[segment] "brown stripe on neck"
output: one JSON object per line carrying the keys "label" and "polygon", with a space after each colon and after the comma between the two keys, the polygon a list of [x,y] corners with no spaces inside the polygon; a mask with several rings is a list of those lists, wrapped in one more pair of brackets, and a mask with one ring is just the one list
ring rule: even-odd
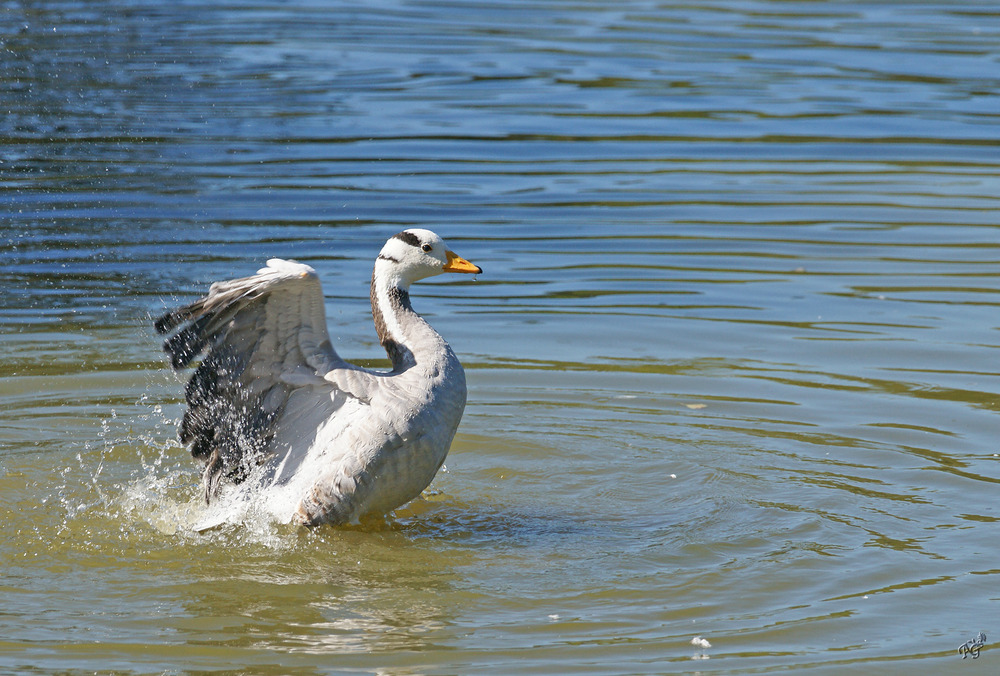
{"label": "brown stripe on neck", "polygon": [[[393,365],[393,370],[398,371],[415,364],[415,358],[409,348],[399,343],[388,332],[386,321],[379,303],[375,277],[373,273],[370,294],[373,319],[380,343],[386,351]],[[413,312],[408,291],[390,285],[385,291],[390,305],[389,311],[398,317],[405,312]]]}

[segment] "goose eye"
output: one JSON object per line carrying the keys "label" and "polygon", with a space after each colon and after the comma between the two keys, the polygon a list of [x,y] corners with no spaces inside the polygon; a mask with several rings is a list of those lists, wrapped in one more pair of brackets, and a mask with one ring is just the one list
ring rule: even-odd
{"label": "goose eye", "polygon": [[427,252],[431,252],[433,247],[429,244],[426,243],[421,246],[422,251]]}

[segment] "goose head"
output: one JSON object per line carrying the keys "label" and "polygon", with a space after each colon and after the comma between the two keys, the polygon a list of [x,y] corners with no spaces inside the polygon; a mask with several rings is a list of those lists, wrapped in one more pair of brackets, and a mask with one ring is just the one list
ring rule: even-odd
{"label": "goose head", "polygon": [[387,241],[377,258],[374,277],[405,290],[411,283],[446,272],[478,274],[482,272],[481,268],[471,263],[448,249],[441,237],[428,229],[407,229],[395,235]]}

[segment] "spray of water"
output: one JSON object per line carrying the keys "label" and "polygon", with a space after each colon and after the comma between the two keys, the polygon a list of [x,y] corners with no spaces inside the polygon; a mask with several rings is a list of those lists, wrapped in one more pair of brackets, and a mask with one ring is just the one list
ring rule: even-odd
{"label": "spray of water", "polygon": [[80,529],[100,530],[100,524],[118,533],[118,539],[134,540],[171,538],[181,541],[241,540],[279,548],[286,547],[296,539],[295,528],[278,522],[261,504],[253,482],[237,487],[227,487],[211,505],[205,503],[200,483],[200,467],[175,439],[179,415],[175,406],[151,403],[148,395],[143,395],[126,413],[112,408],[102,421],[97,439],[87,443],[75,456],[76,464],[68,464],[58,470],[59,479],[53,494],[44,500],[58,503],[62,519],[56,531],[64,537],[75,537]]}

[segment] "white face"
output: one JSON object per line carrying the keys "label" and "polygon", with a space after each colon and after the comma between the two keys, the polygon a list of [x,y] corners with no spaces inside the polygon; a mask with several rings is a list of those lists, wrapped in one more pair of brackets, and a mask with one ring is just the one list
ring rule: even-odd
{"label": "white face", "polygon": [[443,241],[437,234],[425,229],[408,229],[394,236],[388,240],[378,256],[380,267],[390,274],[406,282],[413,282],[444,272],[443,268],[448,263],[447,249]]}

